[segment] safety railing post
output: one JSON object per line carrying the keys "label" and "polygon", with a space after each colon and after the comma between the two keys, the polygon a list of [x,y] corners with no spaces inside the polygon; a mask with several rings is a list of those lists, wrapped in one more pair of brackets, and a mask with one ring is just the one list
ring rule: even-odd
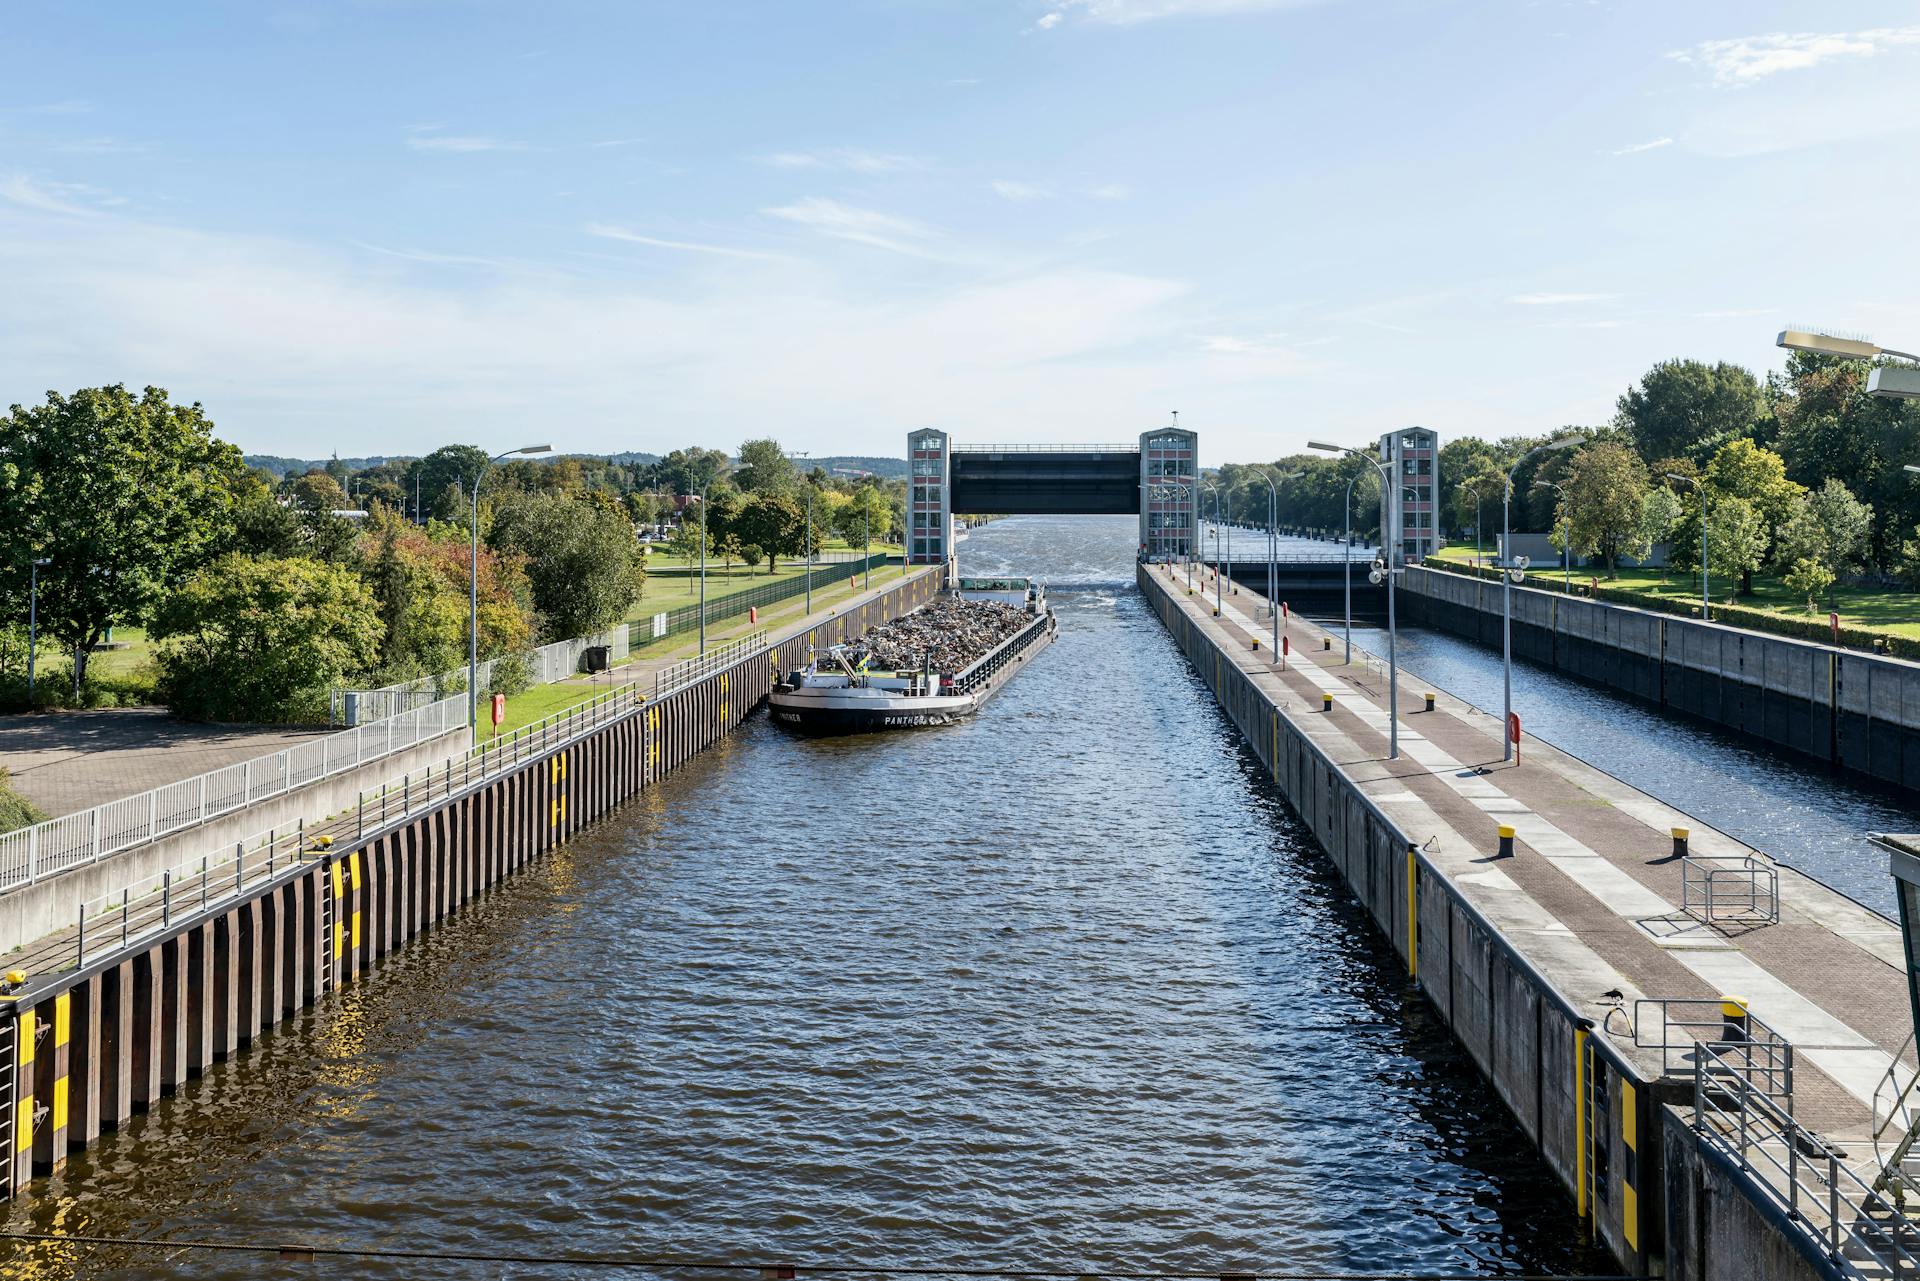
{"label": "safety railing post", "polygon": [[201,891],[200,900],[202,908],[207,907],[210,876],[210,856],[203,855],[202,860]]}
{"label": "safety railing post", "polygon": [[360,790],[357,794],[356,838],[364,837],[364,821],[365,815],[364,790]]}
{"label": "safety railing post", "polygon": [[237,895],[244,886],[243,871],[243,865],[245,841],[236,842],[235,863],[235,890]]}
{"label": "safety railing post", "polygon": [[1840,1251],[1841,1222],[1838,1165],[1837,1159],[1830,1148],[1827,1155],[1829,1191],[1829,1225],[1830,1249],[1837,1258]]}
{"label": "safety railing post", "polygon": [[243,797],[245,801],[249,802],[253,799],[251,785],[251,773],[252,761],[243,762]]}
{"label": "safety railing post", "polygon": [[76,966],[83,966],[85,962],[85,954],[86,905],[84,901],[78,904],[77,915],[77,939]]}
{"label": "safety railing post", "polygon": [[121,927],[121,936],[123,948],[128,944],[129,935],[130,887],[123,887],[122,900]]}
{"label": "safety railing post", "polygon": [[163,872],[162,898],[163,916],[163,927],[170,924],[171,890],[171,871]]}
{"label": "safety railing post", "polygon": [[[91,857],[92,861],[98,861],[101,853],[100,844],[100,812],[97,807],[90,811],[90,829]],[[151,836],[151,826],[149,830]]]}

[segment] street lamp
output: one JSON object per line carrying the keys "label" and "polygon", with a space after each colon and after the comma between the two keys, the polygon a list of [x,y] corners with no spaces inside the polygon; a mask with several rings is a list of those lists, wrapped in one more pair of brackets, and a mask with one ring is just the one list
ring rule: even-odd
{"label": "street lamp", "polygon": [[[1920,355],[1881,347],[1867,340],[1847,338],[1818,332],[1787,329],[1778,334],[1776,345],[1782,348],[1850,359],[1870,360],[1884,355],[1920,363]],[[1920,399],[1920,369],[1897,366],[1879,366],[1870,372],[1867,391],[1871,394],[1885,398],[1904,399]]]}
{"label": "street lamp", "polygon": [[[1351,501],[1355,483],[1369,472],[1356,472],[1347,483],[1345,503],[1346,523],[1345,543],[1343,548],[1345,609],[1345,663],[1351,665],[1352,600],[1351,589],[1352,516]],[[1338,448],[1325,446],[1320,448]]]}
{"label": "street lamp", "polygon": [[1212,494],[1215,508],[1215,518],[1210,532],[1215,542],[1216,562],[1215,566],[1216,586],[1216,616],[1223,616],[1222,594],[1219,569],[1220,561],[1220,491],[1215,485],[1202,481],[1201,485]]}
{"label": "street lamp", "polygon": [[510,450],[489,459],[487,464],[477,469],[472,488],[471,525],[469,646],[469,729],[477,729],[477,578],[478,556],[478,491],[487,467],[512,456],[551,453],[551,445],[541,444]]}
{"label": "street lamp", "polygon": [[1513,757],[1511,670],[1512,666],[1511,637],[1511,587],[1518,569],[1511,551],[1511,500],[1517,472],[1522,464],[1535,453],[1565,449],[1580,443],[1579,436],[1564,436],[1532,448],[1523,453],[1507,473],[1503,487],[1503,535],[1500,558],[1495,563],[1502,570],[1503,600],[1503,718],[1501,730],[1503,742],[1503,761],[1511,761]]}
{"label": "street lamp", "polygon": [[1701,552],[1702,622],[1710,618],[1710,598],[1708,582],[1708,517],[1706,493],[1703,485],[1698,478],[1665,472],[1666,479],[1692,484],[1699,495],[1701,507]]}
{"label": "street lamp", "polygon": [[[1381,539],[1388,599],[1389,663],[1389,760],[1398,758],[1397,670],[1396,561],[1401,552],[1397,516],[1402,502],[1397,501],[1387,504],[1388,522],[1394,529],[1382,528]],[[1379,473],[1384,493],[1400,493],[1399,488],[1389,488],[1393,483],[1391,463],[1373,458],[1368,452],[1356,448],[1310,441],[1306,447],[1315,450],[1344,453],[1364,459]],[[1348,552],[1348,659],[1350,663],[1351,598],[1350,593],[1350,546]],[[1349,484],[1349,538],[1351,526],[1350,503],[1352,480]]]}
{"label": "street lamp", "polygon": [[698,653],[703,655],[706,647],[706,596],[705,592],[707,533],[706,513],[710,488],[717,475],[710,475],[707,481],[703,483],[700,492],[699,548],[700,552],[698,621],[699,627]]}
{"label": "street lamp", "polygon": [[[1267,593],[1268,609],[1272,631],[1272,653],[1278,657],[1280,650],[1279,621],[1277,595],[1277,488],[1274,478],[1263,467],[1258,473],[1267,483],[1270,493],[1268,529],[1268,586]],[[1290,473],[1277,478],[1282,481],[1300,478],[1301,473]]]}
{"label": "street lamp", "polygon": [[43,557],[30,560],[30,623],[29,627],[28,710],[34,709],[35,675],[37,644],[37,577],[39,569],[50,564],[52,559]]}

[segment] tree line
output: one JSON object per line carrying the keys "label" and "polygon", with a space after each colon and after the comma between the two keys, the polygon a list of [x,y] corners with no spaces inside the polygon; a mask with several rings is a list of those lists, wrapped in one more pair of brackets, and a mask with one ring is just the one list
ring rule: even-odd
{"label": "tree line", "polygon": [[[1666,544],[1669,569],[1697,576],[1704,518],[1710,579],[1732,596],[1751,592],[1755,573],[1774,573],[1812,603],[1839,582],[1865,578],[1896,580],[1920,588],[1920,479],[1903,468],[1920,460],[1920,405],[1867,395],[1868,363],[1795,351],[1783,370],[1762,379],[1738,365],[1681,359],[1659,362],[1619,397],[1610,422],[1492,440],[1467,435],[1443,441],[1439,456],[1442,531],[1456,541],[1482,538],[1491,553],[1499,532],[1510,473],[1512,529],[1550,535],[1555,545],[1615,576],[1622,561],[1645,559],[1656,544]],[[1260,468],[1222,467],[1236,519],[1264,523],[1268,491],[1252,472],[1292,477],[1280,482],[1282,524],[1336,532],[1343,528],[1346,487],[1352,480],[1355,536],[1378,536],[1378,475],[1365,458],[1296,454]],[[1531,451],[1570,437],[1571,447]]]}
{"label": "tree line", "polygon": [[[747,441],[737,466],[723,451],[684,448],[646,465],[575,458],[490,464],[486,451],[463,443],[359,471],[331,464],[294,477],[248,467],[198,404],[175,404],[164,389],[110,385],[11,407],[0,430],[0,707],[24,705],[29,592],[37,603],[43,699],[90,705],[160,700],[183,715],[220,721],[318,720],[332,686],[370,687],[456,670],[466,661],[469,574],[478,575],[478,645],[500,693],[525,687],[527,651],[539,644],[600,632],[625,618],[646,587],[645,558],[635,531],[699,509],[687,496],[707,489],[709,555],[768,562],[799,553],[810,491],[818,536],[866,520],[880,542],[903,523],[901,485],[831,481],[819,469],[803,477],[774,440]],[[152,671],[118,681],[90,676],[89,662],[114,627],[144,627],[156,647]],[[479,481],[477,565],[472,548],[475,481]]]}

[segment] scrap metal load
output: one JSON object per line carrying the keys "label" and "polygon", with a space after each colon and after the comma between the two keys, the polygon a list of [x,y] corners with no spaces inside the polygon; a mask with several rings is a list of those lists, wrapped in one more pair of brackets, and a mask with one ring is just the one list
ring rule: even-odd
{"label": "scrap metal load", "polygon": [[962,671],[1021,630],[1033,618],[1023,607],[999,601],[944,598],[874,629],[848,649],[850,659],[865,653],[871,671],[916,671],[926,669],[948,675]]}

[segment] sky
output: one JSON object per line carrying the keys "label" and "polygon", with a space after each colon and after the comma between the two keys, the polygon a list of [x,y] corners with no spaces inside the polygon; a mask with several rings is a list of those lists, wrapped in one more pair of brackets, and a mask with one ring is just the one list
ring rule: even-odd
{"label": "sky", "polygon": [[935,425],[968,442],[1130,441],[1178,412],[1210,463],[1278,458],[1318,436],[1357,443],[1404,424],[1487,437],[1608,421],[1618,395],[1656,360],[1685,356],[1778,368],[1773,334],[1790,322],[1920,345],[1920,3],[1673,0],[696,0],[397,0],[63,3],[11,0],[0,27],[0,405],[117,380],[204,404],[222,436],[252,452],[311,457],[423,452],[456,439],[500,450],[539,440],[571,453],[723,447],[769,433],[797,452],[901,455],[907,430]]}

